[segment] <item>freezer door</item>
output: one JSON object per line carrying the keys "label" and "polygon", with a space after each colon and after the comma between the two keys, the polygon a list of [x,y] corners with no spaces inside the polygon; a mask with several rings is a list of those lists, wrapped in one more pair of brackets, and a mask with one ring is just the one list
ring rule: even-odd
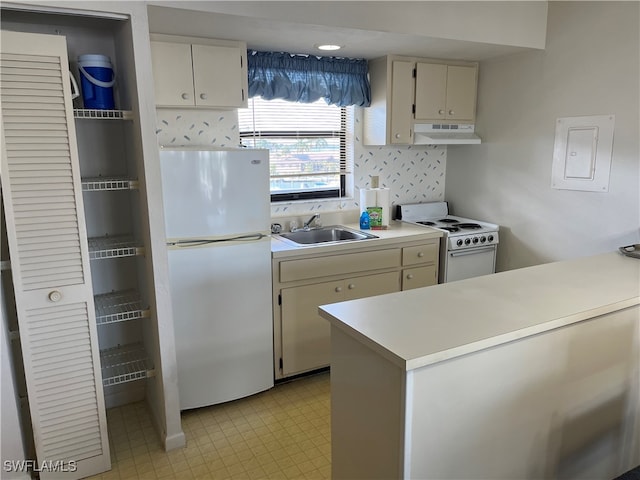
{"label": "freezer door", "polygon": [[168,250],[178,372],[178,382],[181,410],[216,404],[244,397],[271,388],[274,380],[270,258],[270,241],[266,240],[211,246],[173,249]]}
{"label": "freezer door", "polygon": [[160,155],[166,234],[167,239],[225,236],[251,232],[265,232],[269,230],[270,212],[269,159],[267,150],[242,149],[212,150],[184,149],[161,150]]}

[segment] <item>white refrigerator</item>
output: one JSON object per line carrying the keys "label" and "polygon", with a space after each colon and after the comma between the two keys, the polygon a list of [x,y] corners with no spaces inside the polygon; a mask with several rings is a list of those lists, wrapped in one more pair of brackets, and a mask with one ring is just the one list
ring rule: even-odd
{"label": "white refrigerator", "polygon": [[269,162],[268,150],[184,148],[162,148],[160,155],[171,298],[174,322],[180,403],[181,411],[238,399],[271,388],[274,380],[271,268],[269,227],[270,221]]}

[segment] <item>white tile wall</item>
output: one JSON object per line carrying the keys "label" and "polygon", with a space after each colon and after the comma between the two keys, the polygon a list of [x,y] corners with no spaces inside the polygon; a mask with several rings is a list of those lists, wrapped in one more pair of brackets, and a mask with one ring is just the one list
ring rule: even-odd
{"label": "white tile wall", "polygon": [[[362,110],[356,107],[353,117],[353,156],[354,188],[347,197],[339,200],[307,201],[272,204],[272,217],[295,217],[317,212],[343,212],[348,211],[357,217],[358,211],[359,189],[369,187],[373,176],[379,176],[380,186],[391,188],[392,204],[444,200],[446,159],[447,151],[445,146],[416,146],[390,147],[366,146],[362,144]],[[185,109],[157,109],[157,136],[160,145],[184,146],[207,146],[232,147],[240,145],[236,110],[225,111]]]}

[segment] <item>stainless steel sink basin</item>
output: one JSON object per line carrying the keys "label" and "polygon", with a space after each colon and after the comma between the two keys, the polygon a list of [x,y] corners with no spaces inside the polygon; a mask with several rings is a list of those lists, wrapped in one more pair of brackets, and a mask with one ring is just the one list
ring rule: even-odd
{"label": "stainless steel sink basin", "polygon": [[349,241],[355,241],[369,239],[378,237],[372,234],[354,230],[339,225],[335,225],[305,230],[300,230],[293,232],[279,234],[279,236],[284,239],[299,245],[307,245],[323,243],[333,243]]}

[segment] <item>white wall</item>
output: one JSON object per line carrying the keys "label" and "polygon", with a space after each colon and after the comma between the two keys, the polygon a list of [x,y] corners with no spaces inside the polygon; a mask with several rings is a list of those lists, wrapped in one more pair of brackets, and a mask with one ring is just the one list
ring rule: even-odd
{"label": "white wall", "polygon": [[[498,256],[498,271],[614,250],[621,246],[640,242],[639,77],[639,4],[635,2],[549,2],[547,50],[514,55],[480,63],[477,130],[484,142],[479,146],[449,147],[447,156],[446,195],[456,214],[498,223],[502,226]],[[551,189],[551,171],[556,118],[561,117],[615,113],[615,131],[609,192],[604,193]]]}
{"label": "white wall", "polygon": [[5,461],[12,461],[19,462],[26,459],[20,422],[20,416],[16,383],[14,379],[14,373],[10,341],[8,333],[8,313],[5,301],[5,286],[3,282],[4,278],[0,278],[0,398],[0,416],[2,423],[0,445],[0,459],[3,463],[0,467],[0,478],[5,479],[30,478],[26,472],[14,471],[10,468],[5,468]]}

